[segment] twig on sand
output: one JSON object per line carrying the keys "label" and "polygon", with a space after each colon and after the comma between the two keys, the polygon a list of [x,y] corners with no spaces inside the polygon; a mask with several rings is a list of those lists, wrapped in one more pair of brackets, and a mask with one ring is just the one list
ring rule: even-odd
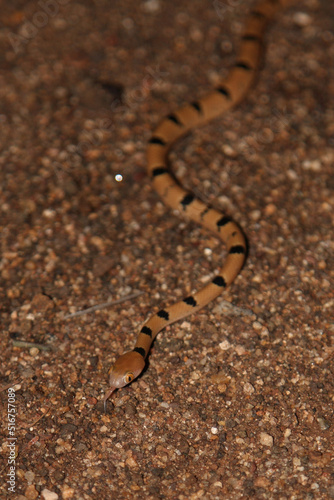
{"label": "twig on sand", "polygon": [[5,385],[1,386],[0,387],[0,392],[7,390],[9,388],[11,388],[20,383],[22,382],[19,380],[15,380],[17,381],[14,381]]}
{"label": "twig on sand", "polygon": [[139,291],[137,291],[133,293],[115,300],[99,304],[96,305],[80,311],[64,316],[63,320],[69,319],[90,313],[99,310],[104,309],[123,302],[133,299],[143,294],[143,292]]}
{"label": "twig on sand", "polygon": [[34,348],[34,347],[40,350],[52,350],[52,347],[50,346],[38,343],[31,342],[14,339],[12,341],[12,345],[15,347],[30,348]]}

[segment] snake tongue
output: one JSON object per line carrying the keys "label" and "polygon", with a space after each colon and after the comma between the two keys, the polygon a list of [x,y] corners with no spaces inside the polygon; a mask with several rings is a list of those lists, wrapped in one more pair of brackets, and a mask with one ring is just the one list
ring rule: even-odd
{"label": "snake tongue", "polygon": [[105,392],[104,401],[104,410],[106,413],[106,406],[108,398],[109,398],[116,389],[116,387],[110,387],[106,393]]}

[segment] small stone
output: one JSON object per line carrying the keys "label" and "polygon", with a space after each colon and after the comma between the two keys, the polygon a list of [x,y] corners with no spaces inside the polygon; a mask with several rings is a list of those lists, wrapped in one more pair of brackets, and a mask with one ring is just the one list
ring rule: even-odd
{"label": "small stone", "polygon": [[245,355],[246,351],[246,349],[241,345],[237,345],[235,348],[236,353],[240,356]]}
{"label": "small stone", "polygon": [[265,207],[264,213],[266,217],[267,215],[268,217],[272,215],[276,212],[277,208],[272,202]]}
{"label": "small stone", "polygon": [[316,172],[317,172],[321,170],[321,162],[318,160],[314,160],[312,161],[310,160],[306,160],[302,163],[302,167],[306,170],[310,170]]}
{"label": "small stone", "polygon": [[94,259],[93,266],[93,273],[95,277],[100,277],[107,273],[112,267],[113,265],[113,261],[110,257],[106,256],[99,256]]}
{"label": "small stone", "polygon": [[286,440],[289,436],[290,438],[291,432],[292,434],[291,428],[290,430],[289,428],[285,430],[284,433],[284,437]]}
{"label": "small stone", "polygon": [[61,436],[74,433],[77,429],[77,426],[73,424],[69,423],[65,423],[67,424],[62,425],[60,429],[60,434]]}
{"label": "small stone", "polygon": [[272,436],[264,432],[261,432],[260,435],[260,443],[265,446],[272,447],[274,441]]}
{"label": "small stone", "polygon": [[214,383],[219,384],[229,384],[230,380],[231,380],[230,377],[228,377],[224,371],[221,371],[216,374],[212,375],[211,379]]}
{"label": "small stone", "polygon": [[45,489],[42,490],[41,495],[44,500],[58,500],[59,497],[58,496],[56,493],[49,490],[45,488]]}
{"label": "small stone", "polygon": [[312,20],[311,16],[306,13],[302,12],[296,12],[293,17],[293,20],[297,26],[301,27],[305,27],[311,24]]}
{"label": "small stone", "polygon": [[105,247],[105,242],[102,237],[96,236],[92,236],[90,240],[91,244],[98,248],[99,250],[103,251]]}
{"label": "small stone", "polygon": [[152,13],[159,11],[161,7],[160,2],[157,0],[148,0],[144,3],[143,8],[143,9],[145,12]]}
{"label": "small stone", "polygon": [[268,488],[269,484],[270,486],[270,481],[266,478],[262,476],[260,476],[256,478],[254,482],[254,486],[258,487],[259,488]]}
{"label": "small stone", "polygon": [[31,304],[31,309],[35,312],[39,312],[41,313],[53,308],[54,304],[51,298],[46,295],[41,293],[40,294],[36,294],[33,298]]}
{"label": "small stone", "polygon": [[248,382],[246,382],[243,387],[244,392],[249,395],[254,393],[255,392],[255,388]]}
{"label": "small stone", "polygon": [[289,169],[288,171],[287,169],[287,176],[290,180],[294,181],[298,179],[298,175],[293,169]]}
{"label": "small stone", "polygon": [[228,350],[231,346],[231,344],[227,341],[229,340],[225,340],[219,344],[219,346],[223,351]]}
{"label": "small stone", "polygon": [[138,467],[138,465],[136,461],[135,461],[133,457],[130,457],[126,459],[125,463],[130,467]]}
{"label": "small stone", "polygon": [[91,466],[87,468],[87,475],[94,478],[101,477],[104,473],[104,471],[100,468],[96,466]]}
{"label": "small stone", "polygon": [[34,500],[38,498],[39,494],[36,489],[34,485],[32,484],[28,486],[25,491],[25,497],[29,500]]}
{"label": "small stone", "polygon": [[55,217],[56,216],[56,212],[54,210],[50,209],[45,209],[42,214],[45,217],[49,219],[51,219]]}
{"label": "small stone", "polygon": [[222,146],[222,150],[226,156],[232,157],[232,158],[237,156],[237,152],[229,145],[226,144]]}
{"label": "small stone", "polygon": [[27,471],[24,475],[25,479],[29,482],[32,483],[34,480],[35,476],[34,472],[30,471]]}
{"label": "small stone", "polygon": [[87,451],[87,446],[83,443],[77,443],[74,445],[74,449],[78,452]]}
{"label": "small stone", "polygon": [[75,491],[73,488],[65,484],[62,488],[62,496],[64,500],[70,499],[74,497]]}
{"label": "small stone", "polygon": [[317,421],[321,430],[326,430],[330,428],[330,424],[327,420],[322,417],[318,417],[320,418],[317,418]]}
{"label": "small stone", "polygon": [[250,216],[253,221],[256,221],[260,219],[261,217],[261,211],[257,209],[255,210],[254,210],[250,212]]}
{"label": "small stone", "polygon": [[252,325],[255,330],[258,330],[262,329],[262,326],[260,322],[256,321],[254,321]]}

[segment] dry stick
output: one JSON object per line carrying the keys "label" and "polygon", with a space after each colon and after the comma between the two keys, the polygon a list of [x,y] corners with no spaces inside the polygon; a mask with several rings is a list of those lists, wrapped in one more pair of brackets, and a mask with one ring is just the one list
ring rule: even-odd
{"label": "dry stick", "polygon": [[18,421],[18,427],[27,429],[28,428],[33,427],[42,419],[48,414],[51,408],[52,407],[47,407],[45,412],[41,415],[36,418],[32,423],[26,423],[22,421]]}
{"label": "dry stick", "polygon": [[53,347],[42,344],[31,342],[19,340],[12,340],[12,345],[15,347],[25,347],[30,348],[34,347],[40,350],[52,350],[52,348]]}
{"label": "dry stick", "polygon": [[79,311],[76,312],[65,316],[63,319],[68,319],[86,314],[112,306],[137,297],[143,294],[143,292],[139,291],[138,291],[126,296],[119,299],[113,301],[109,301],[104,303],[98,304],[89,308]]}
{"label": "dry stick", "polygon": [[15,381],[10,383],[6,385],[0,386],[0,392],[7,390],[9,388],[11,388],[20,383],[21,383],[21,380],[17,380]]}

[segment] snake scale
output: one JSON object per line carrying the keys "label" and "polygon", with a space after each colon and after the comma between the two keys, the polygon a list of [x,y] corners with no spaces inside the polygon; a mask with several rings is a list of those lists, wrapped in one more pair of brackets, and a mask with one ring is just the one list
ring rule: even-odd
{"label": "snake scale", "polygon": [[173,209],[178,209],[182,214],[212,231],[223,241],[227,248],[227,258],[222,268],[212,281],[197,292],[170,306],[160,310],[146,321],[141,328],[134,349],[119,357],[109,371],[110,387],[104,396],[104,403],[116,389],[123,387],[133,381],[142,371],[152,343],[159,331],[171,324],[199,310],[220,295],[225,288],[233,282],[244,264],[247,252],[247,244],[243,231],[230,217],[207,205],[185,189],[174,179],[167,166],[167,153],[172,144],[191,129],[215,118],[238,104],[245,96],[255,80],[262,57],[264,32],[279,8],[286,6],[291,0],[262,0],[250,12],[245,24],[239,51],[234,65],[230,70],[227,77],[215,89],[202,98],[180,108],[163,119],[153,133],[148,145],[147,152],[148,173],[152,180],[153,186],[166,204]]}

